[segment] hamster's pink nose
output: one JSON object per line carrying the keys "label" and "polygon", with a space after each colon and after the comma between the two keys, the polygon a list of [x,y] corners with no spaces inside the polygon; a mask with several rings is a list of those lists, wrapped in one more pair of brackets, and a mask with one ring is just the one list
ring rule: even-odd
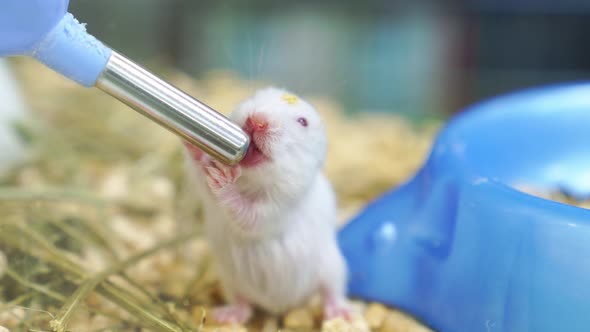
{"label": "hamster's pink nose", "polygon": [[261,133],[267,131],[269,124],[267,118],[263,115],[258,113],[254,113],[248,117],[246,121],[244,130],[248,133],[250,134],[257,133]]}

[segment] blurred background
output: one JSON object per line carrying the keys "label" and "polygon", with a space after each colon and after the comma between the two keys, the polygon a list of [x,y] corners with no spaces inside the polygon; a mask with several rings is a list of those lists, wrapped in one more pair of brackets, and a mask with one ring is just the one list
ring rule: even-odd
{"label": "blurred background", "polygon": [[[329,145],[325,171],[337,194],[340,224],[346,223],[372,200],[411,178],[427,158],[440,121],[477,101],[519,89],[590,78],[590,0],[374,0],[356,1],[214,0],[71,0],[70,10],[96,37],[225,114],[263,81],[294,91],[315,104],[326,121]],[[4,62],[0,61],[0,241],[0,325],[15,331],[47,331],[52,325],[48,321],[72,296],[80,296],[78,280],[101,280],[99,271],[119,271],[120,260],[145,251],[199,224],[199,203],[189,193],[178,138],[104,93],[80,87],[29,59],[14,61],[17,76],[23,84],[22,99]],[[133,282],[116,294],[88,298],[67,327],[72,331],[141,331],[137,326],[153,324],[153,318],[174,308],[174,324],[199,324],[204,321],[202,305],[220,304],[217,278],[200,236],[195,236],[194,249],[155,253],[126,271]],[[395,313],[400,325],[408,329],[408,320]],[[137,314],[140,307],[154,312]],[[119,304],[115,311],[109,300]]]}
{"label": "blurred background", "polygon": [[304,94],[313,93],[329,96],[341,101],[349,111],[399,112],[409,115],[448,115],[475,101],[519,88],[587,78],[590,71],[590,46],[586,38],[590,28],[590,0],[509,0],[409,1],[381,0],[355,1],[312,1],[230,0],[208,1],[182,0],[71,0],[71,10],[82,22],[87,22],[90,32],[108,44],[153,69],[160,64],[172,65],[196,78],[213,69],[232,70],[245,79],[262,79]]}

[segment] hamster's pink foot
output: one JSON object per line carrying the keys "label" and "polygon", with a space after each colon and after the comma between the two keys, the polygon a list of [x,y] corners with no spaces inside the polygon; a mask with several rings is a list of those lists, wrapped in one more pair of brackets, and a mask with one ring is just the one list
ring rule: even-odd
{"label": "hamster's pink foot", "polygon": [[351,320],[352,314],[351,310],[346,306],[330,304],[331,305],[326,305],[324,308],[324,318],[325,320],[329,320],[337,318],[342,318],[348,321]]}
{"label": "hamster's pink foot", "polygon": [[241,168],[238,166],[230,167],[216,161],[212,161],[209,165],[204,168],[207,178],[207,182],[210,188],[214,191],[218,191],[236,182],[236,180],[240,177],[241,173]]}
{"label": "hamster's pink foot", "polygon": [[251,317],[253,313],[251,306],[246,303],[240,302],[240,303],[223,306],[215,308],[212,313],[213,317],[216,322],[223,324],[243,324],[247,322]]}
{"label": "hamster's pink foot", "polygon": [[346,300],[335,297],[332,293],[327,292],[324,297],[324,320],[330,320],[338,318],[342,318],[348,321],[350,321],[352,317],[352,311]]}

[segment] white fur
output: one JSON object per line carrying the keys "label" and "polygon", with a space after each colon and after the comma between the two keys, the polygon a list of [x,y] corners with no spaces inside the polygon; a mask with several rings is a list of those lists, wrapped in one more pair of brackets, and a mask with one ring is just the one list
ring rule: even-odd
{"label": "white fur", "polygon": [[[261,91],[240,105],[229,117],[241,127],[252,112],[263,113],[271,120],[273,127],[278,128],[271,143],[264,147],[272,161],[252,168],[242,168],[242,174],[235,183],[240,193],[253,201],[244,211],[234,212],[208,188],[203,171],[188,157],[187,170],[202,201],[209,243],[217,262],[223,287],[231,303],[238,296],[272,313],[279,313],[304,303],[310,296],[319,292],[329,292],[338,300],[345,300],[346,266],[336,242],[336,203],[333,189],[321,170],[326,151],[326,137],[320,117],[311,106],[301,99],[294,105],[289,104],[282,98],[286,91],[270,88]],[[304,128],[296,120],[303,115],[310,125]]]}
{"label": "white fur", "polygon": [[16,79],[13,76],[8,63],[4,60],[0,59],[0,152],[0,172],[5,171],[23,161],[26,157],[26,147],[17,134],[14,126],[16,122],[25,119],[29,113],[21,96]]}

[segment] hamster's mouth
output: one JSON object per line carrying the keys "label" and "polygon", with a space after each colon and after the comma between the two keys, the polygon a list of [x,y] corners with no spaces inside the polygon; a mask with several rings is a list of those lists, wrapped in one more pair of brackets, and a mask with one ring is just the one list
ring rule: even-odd
{"label": "hamster's mouth", "polygon": [[269,126],[269,122],[266,116],[260,113],[254,113],[249,115],[244,124],[242,129],[250,136],[250,144],[244,157],[240,163],[240,165],[247,168],[257,166],[269,160],[267,145],[270,134]]}
{"label": "hamster's mouth", "polygon": [[253,167],[265,162],[270,159],[261,151],[256,142],[255,139],[251,139],[251,142],[244,157],[240,162],[241,167]]}

